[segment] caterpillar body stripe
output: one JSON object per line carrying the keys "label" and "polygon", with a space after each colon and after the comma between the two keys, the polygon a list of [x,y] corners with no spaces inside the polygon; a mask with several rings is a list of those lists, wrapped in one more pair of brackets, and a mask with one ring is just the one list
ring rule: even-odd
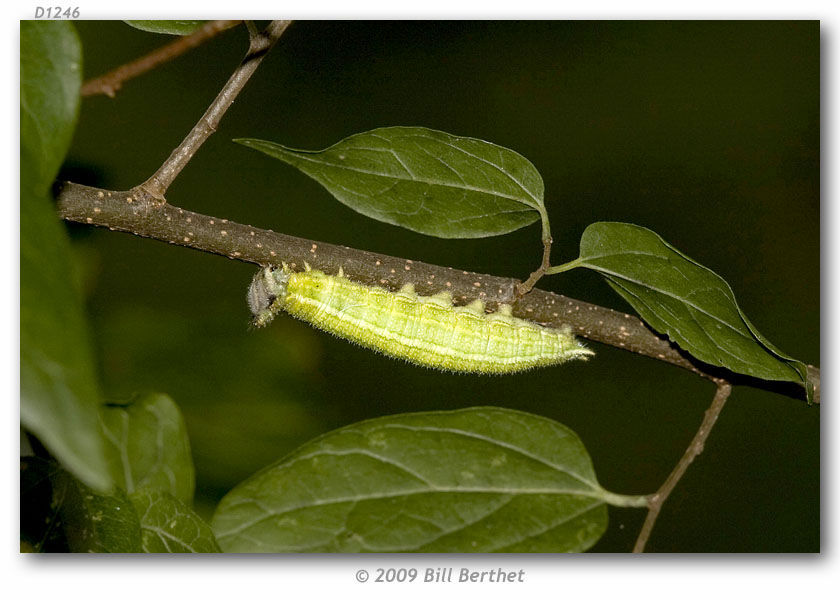
{"label": "caterpillar body stripe", "polygon": [[323,330],[372,350],[425,367],[463,373],[510,373],[587,357],[593,354],[572,335],[569,328],[560,329],[545,327],[533,322],[511,316],[511,305],[502,304],[496,313],[485,314],[483,303],[478,300],[466,306],[454,306],[451,294],[443,292],[433,296],[418,296],[410,284],[395,292],[352,282],[340,271],[337,277],[309,268],[303,272],[294,272],[285,265],[281,268],[268,267],[259,271],[252,281],[247,297],[257,327],[265,327],[281,310]]}

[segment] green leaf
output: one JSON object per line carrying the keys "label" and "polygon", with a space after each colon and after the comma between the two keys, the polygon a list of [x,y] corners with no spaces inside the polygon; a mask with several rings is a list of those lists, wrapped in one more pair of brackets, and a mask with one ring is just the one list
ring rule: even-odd
{"label": "green leaf", "polygon": [[[603,222],[591,224],[585,231],[580,242],[580,258],[568,265],[593,269],[605,276],[608,282],[639,314],[651,327],[664,334],[699,360],[739,373],[767,380],[792,381],[805,385],[807,378],[807,366],[784,354],[757,331],[738,306],[731,288],[720,276],[681,253],[655,233],[643,227],[624,223]],[[809,401],[813,390],[808,388]]]}
{"label": "green leaf", "polygon": [[133,505],[124,491],[116,487],[110,495],[99,494],[79,481],[63,470],[58,470],[53,476],[53,502],[58,508],[63,528],[71,552],[116,553],[141,552],[141,538],[140,521]]}
{"label": "green leaf", "polygon": [[62,21],[21,21],[21,156],[22,188],[33,193],[46,193],[53,182],[70,144],[77,119],[81,81],[81,46],[74,28],[70,23]]}
{"label": "green leaf", "polygon": [[111,486],[99,419],[99,395],[80,295],[74,287],[69,242],[48,195],[50,186],[67,150],[75,124],[81,79],[79,42],[71,24],[58,21],[23,21],[21,25],[21,138],[20,267],[21,421],[65,467],[87,484],[102,492]]}
{"label": "green leaf", "polygon": [[164,394],[149,394],[123,405],[109,404],[102,410],[106,438],[115,449],[108,454],[112,459],[112,470],[115,480],[130,494],[140,490],[154,490],[167,492],[186,503],[192,503],[195,481],[194,469],[188,437],[183,419],[176,403]]}
{"label": "green leaf", "polygon": [[235,141],[292,165],[319,182],[338,200],[358,212],[374,219],[433,236],[444,238],[480,238],[507,233],[528,225],[542,217],[546,236],[548,221],[543,201],[544,187],[541,176],[529,161],[514,151],[477,139],[453,136],[443,132],[417,127],[388,127],[353,135],[322,151],[294,150],[272,142],[253,139],[239,139]]}
{"label": "green leaf", "polygon": [[473,408],[465,410],[396,415],[358,423],[322,436],[237,486],[221,502],[212,521],[220,546],[227,552],[571,552],[586,550],[602,535],[608,522],[605,502],[621,500],[598,485],[588,453],[576,435],[562,424],[534,415],[500,408]]}
{"label": "green leaf", "polygon": [[209,525],[197,515],[186,505],[168,493],[150,490],[144,490],[130,496],[139,517],[142,534],[142,551],[148,553],[216,553],[221,552]]}
{"label": "green leaf", "polygon": [[199,20],[126,20],[124,22],[133,27],[147,32],[177,35],[187,35],[192,33],[201,27],[207,21]]}
{"label": "green leaf", "polygon": [[129,301],[114,310],[100,314],[99,339],[103,354],[112,368],[104,369],[105,388],[115,397],[130,397],[134,391],[155,386],[171,393],[189,426],[189,440],[197,475],[204,487],[227,491],[256,471],[324,431],[325,403],[320,380],[314,375],[319,357],[317,344],[312,331],[286,319],[260,334],[245,335],[246,307],[241,318],[232,315],[230,302],[213,298],[194,305],[185,319],[183,311],[170,311],[138,305]]}

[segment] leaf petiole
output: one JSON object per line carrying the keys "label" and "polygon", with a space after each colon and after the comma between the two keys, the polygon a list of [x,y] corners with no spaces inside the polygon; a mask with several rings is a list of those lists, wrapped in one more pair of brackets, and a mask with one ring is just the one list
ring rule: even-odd
{"label": "leaf petiole", "polygon": [[552,275],[561,273],[575,268],[581,266],[582,262],[581,258],[579,258],[557,266],[549,267],[545,272],[546,275]]}

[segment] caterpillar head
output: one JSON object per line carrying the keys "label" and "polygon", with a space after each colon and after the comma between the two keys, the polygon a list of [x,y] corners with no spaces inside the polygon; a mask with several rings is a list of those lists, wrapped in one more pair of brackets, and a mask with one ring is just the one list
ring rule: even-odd
{"label": "caterpillar head", "polygon": [[258,327],[264,327],[273,319],[275,315],[282,307],[286,294],[289,275],[286,268],[265,267],[256,273],[252,281],[247,294],[247,301],[253,316],[253,326]]}

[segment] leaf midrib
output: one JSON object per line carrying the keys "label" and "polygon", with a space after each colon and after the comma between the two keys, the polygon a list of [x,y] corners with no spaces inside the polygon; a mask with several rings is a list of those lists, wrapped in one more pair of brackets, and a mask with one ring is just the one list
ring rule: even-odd
{"label": "leaf midrib", "polygon": [[[408,178],[395,175],[389,175],[361,168],[314,159],[304,154],[298,154],[281,146],[280,152],[297,159],[348,171],[358,173],[379,177],[386,179],[396,179],[400,181],[413,182],[434,186],[471,191],[505,199],[513,201],[527,206],[533,210],[537,210],[528,202],[529,198],[534,198],[531,194],[526,192],[527,197],[517,196],[496,191],[465,184],[458,185],[446,182],[431,180],[427,178]],[[260,150],[260,148],[248,145],[249,147]]]}
{"label": "leaf midrib", "polygon": [[[556,488],[548,488],[544,489],[536,488],[497,489],[493,488],[440,488],[415,490],[352,497],[332,498],[313,502],[309,504],[285,507],[281,510],[273,510],[258,518],[227,531],[217,533],[217,540],[235,535],[267,520],[278,517],[299,510],[345,503],[356,503],[430,494],[446,493],[463,494],[492,494],[508,496],[547,495],[564,495],[591,498],[599,501],[598,505],[606,503],[594,489],[590,492],[578,490],[564,490]],[[227,510],[243,504],[257,504],[260,510],[266,511],[263,507],[251,499],[245,501],[228,505]]]}
{"label": "leaf midrib", "polygon": [[[671,298],[677,300],[703,314],[731,329],[732,331],[745,338],[754,340],[763,347],[765,347],[752,333],[747,326],[750,335],[747,335],[740,331],[733,325],[683,297],[662,289],[650,283],[642,282],[593,263],[590,264],[592,268],[604,274],[629,282]],[[741,315],[740,309],[733,300],[733,304]],[[583,259],[583,264],[587,264],[590,257]],[[621,256],[619,255],[601,255],[604,256]],[[703,289],[710,290],[716,288],[705,288]],[[746,326],[741,316],[741,322]],[[643,254],[646,256],[652,256],[654,255]]]}

